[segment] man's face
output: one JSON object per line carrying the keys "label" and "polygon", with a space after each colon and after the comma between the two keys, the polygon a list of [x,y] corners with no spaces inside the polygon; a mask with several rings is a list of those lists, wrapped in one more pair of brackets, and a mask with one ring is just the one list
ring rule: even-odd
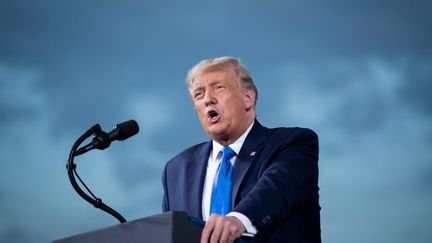
{"label": "man's face", "polygon": [[255,113],[253,109],[255,98],[254,93],[250,90],[243,89],[239,88],[237,81],[237,77],[232,67],[222,71],[208,71],[196,76],[191,85],[191,92],[192,100],[202,126],[208,135],[214,140],[223,145],[233,143],[249,126],[255,117]]}

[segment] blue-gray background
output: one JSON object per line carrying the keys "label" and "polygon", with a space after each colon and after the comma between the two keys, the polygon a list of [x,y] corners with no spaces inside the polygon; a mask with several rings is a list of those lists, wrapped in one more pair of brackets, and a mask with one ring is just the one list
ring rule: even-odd
{"label": "blue-gray background", "polygon": [[124,142],[115,142],[108,150],[91,152],[77,159],[78,171],[95,193],[130,220],[160,212],[162,191],[160,176],[165,162],[183,149],[207,139],[192,108],[184,81],[187,70],[200,59],[228,55],[239,56],[250,69],[260,92],[257,109],[259,120],[267,126],[300,126],[313,128],[320,135],[320,178],[322,214],[322,236],[324,242],[431,242],[432,190],[432,100],[430,96],[432,89],[432,18],[430,1],[285,1],[279,0],[215,1],[23,1],[2,0],[0,6],[0,242],[42,242],[117,223],[115,219],[89,205],[74,192],[67,178],[65,167],[68,152],[75,139],[96,122],[109,132],[115,123],[133,118],[139,122],[141,130],[138,135]]}

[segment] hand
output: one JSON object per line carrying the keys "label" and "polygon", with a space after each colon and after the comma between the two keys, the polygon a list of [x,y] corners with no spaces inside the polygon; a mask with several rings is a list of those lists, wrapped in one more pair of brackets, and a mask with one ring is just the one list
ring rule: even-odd
{"label": "hand", "polygon": [[231,216],[224,216],[216,214],[212,214],[206,223],[202,232],[201,239],[201,243],[232,243],[244,233],[245,229],[243,225],[240,220],[235,217]]}

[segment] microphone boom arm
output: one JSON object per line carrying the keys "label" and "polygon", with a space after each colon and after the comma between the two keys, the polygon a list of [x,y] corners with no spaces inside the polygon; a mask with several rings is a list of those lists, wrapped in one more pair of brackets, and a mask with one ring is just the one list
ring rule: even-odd
{"label": "microphone boom arm", "polygon": [[[69,155],[67,164],[66,166],[68,174],[69,179],[73,187],[78,194],[85,200],[91,204],[95,207],[100,209],[113,216],[122,223],[127,222],[125,218],[116,211],[107,205],[103,203],[101,199],[94,196],[93,198],[86,194],[79,186],[75,178],[76,170],[75,172],[76,166],[74,162],[74,158],[77,154],[76,152],[81,143],[92,135],[96,134],[97,135],[102,132],[103,132],[99,124],[96,124],[93,126],[80,137],[77,140],[73,145]],[[78,175],[77,175],[82,184],[88,189],[85,185],[81,180]]]}

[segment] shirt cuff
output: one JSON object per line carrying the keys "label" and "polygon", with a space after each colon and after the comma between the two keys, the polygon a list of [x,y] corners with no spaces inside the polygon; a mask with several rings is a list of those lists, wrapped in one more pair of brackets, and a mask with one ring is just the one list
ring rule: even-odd
{"label": "shirt cuff", "polygon": [[252,235],[253,236],[257,234],[257,230],[255,226],[253,226],[250,220],[245,215],[238,212],[231,212],[226,215],[227,216],[232,216],[236,218],[241,221],[241,222],[245,228],[246,229],[246,233],[248,233],[248,235]]}

